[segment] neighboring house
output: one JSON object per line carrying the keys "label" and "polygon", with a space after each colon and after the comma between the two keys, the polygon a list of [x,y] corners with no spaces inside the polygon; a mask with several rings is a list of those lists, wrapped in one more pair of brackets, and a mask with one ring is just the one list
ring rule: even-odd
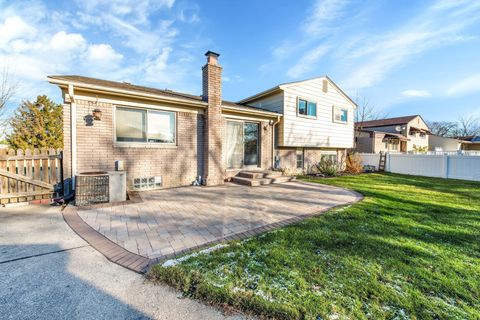
{"label": "neighboring house", "polygon": [[410,152],[428,148],[428,136],[430,133],[430,129],[420,115],[407,116],[359,122],[355,123],[356,136],[355,137],[355,151],[367,153],[392,152]]}
{"label": "neighboring house", "polygon": [[471,136],[455,137],[460,140],[462,145],[462,150],[471,151],[480,151],[480,136],[473,135]]}
{"label": "neighboring house", "polygon": [[439,136],[431,134],[430,136],[429,134],[429,146],[428,150],[431,151],[444,152],[448,152],[457,151],[462,149],[462,140],[455,138]]}
{"label": "neighboring house", "polygon": [[189,94],[79,76],[48,76],[49,82],[60,86],[64,99],[64,174],[66,178],[73,177],[78,173],[89,171],[112,171],[116,160],[124,160],[128,189],[145,189],[191,185],[200,175],[204,185],[218,185],[245,169],[270,169],[275,167],[287,170],[306,170],[325,153],[336,158],[345,154],[347,149],[353,147],[353,111],[356,104],[328,78],[324,77],[280,85],[274,88],[236,103],[222,100],[222,68],[218,62],[218,54],[210,51],[206,53],[208,63],[202,68],[203,78],[203,94],[198,96]]}

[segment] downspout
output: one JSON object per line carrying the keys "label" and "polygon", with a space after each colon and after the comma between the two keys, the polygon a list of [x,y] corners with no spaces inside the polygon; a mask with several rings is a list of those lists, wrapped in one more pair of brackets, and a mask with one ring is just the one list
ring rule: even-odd
{"label": "downspout", "polygon": [[74,93],[74,88],[72,84],[68,84],[68,93],[70,101],[70,115],[71,137],[71,160],[72,190],[76,189],[75,188],[75,177],[77,169],[76,167],[77,161],[76,126],[76,103]]}
{"label": "downspout", "polygon": [[274,156],[275,150],[275,127],[280,121],[280,116],[277,116],[277,121],[275,121],[272,125],[272,144],[271,153],[272,165],[272,169],[276,168],[275,167],[275,160]]}

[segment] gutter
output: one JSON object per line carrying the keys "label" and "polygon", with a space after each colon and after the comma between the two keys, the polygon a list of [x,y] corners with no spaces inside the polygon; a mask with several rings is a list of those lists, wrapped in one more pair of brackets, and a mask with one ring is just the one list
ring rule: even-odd
{"label": "gutter", "polygon": [[138,92],[139,91],[126,90],[114,88],[76,82],[63,80],[47,77],[48,81],[53,84],[59,85],[60,87],[65,88],[69,87],[70,85],[74,85],[75,87],[84,89],[88,91],[100,92],[110,94],[115,93],[121,96],[135,97],[139,97],[145,99],[174,103],[193,106],[206,108],[208,105],[208,103],[199,100],[198,102],[193,100],[176,98],[157,94],[153,94]]}
{"label": "gutter", "polygon": [[277,116],[277,121],[272,124],[272,146],[271,150],[272,166],[272,171],[275,167],[275,161],[274,157],[275,149],[275,127],[280,121],[281,116]]}
{"label": "gutter", "polygon": [[75,188],[75,177],[77,169],[76,167],[77,161],[77,155],[76,132],[76,104],[74,92],[74,87],[71,83],[68,86],[68,94],[70,101],[70,123],[71,145],[71,152],[70,157],[71,155],[71,168],[72,190],[76,189]]}
{"label": "gutter", "polygon": [[279,114],[275,112],[264,111],[262,110],[247,109],[239,108],[228,106],[222,106],[222,109],[234,111],[239,113],[250,114],[255,114],[262,115],[279,117]]}
{"label": "gutter", "polygon": [[271,88],[254,95],[238,101],[239,104],[245,103],[251,101],[257,100],[257,99],[262,97],[273,93],[277,91],[281,90],[280,86],[276,86],[272,88]]}

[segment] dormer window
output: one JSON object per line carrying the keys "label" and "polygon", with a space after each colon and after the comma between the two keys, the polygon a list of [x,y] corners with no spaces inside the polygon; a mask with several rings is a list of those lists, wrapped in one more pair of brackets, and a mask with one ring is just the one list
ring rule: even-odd
{"label": "dormer window", "polygon": [[297,107],[298,111],[298,115],[303,116],[312,117],[316,118],[317,114],[317,106],[316,102],[314,102],[299,98],[298,101]]}

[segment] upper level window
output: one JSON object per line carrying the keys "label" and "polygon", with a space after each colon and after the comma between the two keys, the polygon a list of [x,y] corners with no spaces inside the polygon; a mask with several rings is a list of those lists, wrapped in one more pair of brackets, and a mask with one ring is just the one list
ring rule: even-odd
{"label": "upper level window", "polygon": [[175,113],[171,112],[141,109],[118,107],[116,110],[115,118],[116,132],[116,142],[143,142],[173,144],[175,143]]}
{"label": "upper level window", "polygon": [[298,114],[301,115],[315,117],[317,116],[317,105],[315,102],[304,100],[306,99],[298,99]]}
{"label": "upper level window", "polygon": [[334,122],[343,123],[347,123],[348,121],[348,109],[334,107],[333,110],[333,118]]}

